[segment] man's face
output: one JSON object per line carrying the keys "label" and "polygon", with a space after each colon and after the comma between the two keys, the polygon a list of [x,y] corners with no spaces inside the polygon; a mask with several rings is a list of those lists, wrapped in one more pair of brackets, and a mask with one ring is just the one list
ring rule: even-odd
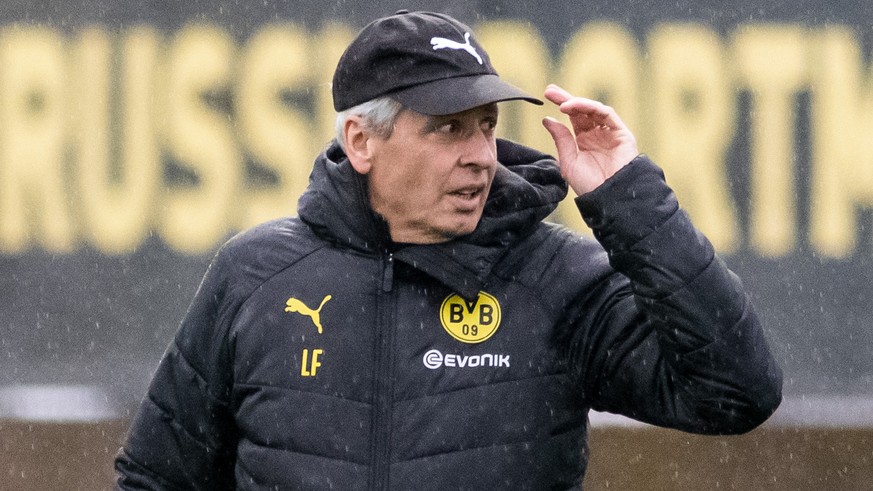
{"label": "man's face", "polygon": [[386,139],[371,138],[371,152],[369,185],[372,207],[388,222],[392,239],[396,242],[419,243],[440,243],[472,232],[479,222],[495,172],[497,163],[496,142],[494,132],[498,116],[497,104],[488,104],[459,113],[445,116],[427,116],[405,109],[398,117],[391,136]]}

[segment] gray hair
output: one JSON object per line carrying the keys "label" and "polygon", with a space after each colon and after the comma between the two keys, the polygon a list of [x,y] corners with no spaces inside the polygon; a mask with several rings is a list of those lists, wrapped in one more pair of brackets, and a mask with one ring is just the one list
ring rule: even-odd
{"label": "gray hair", "polygon": [[341,147],[345,152],[344,131],[345,123],[350,116],[360,116],[364,121],[365,128],[382,138],[387,138],[391,136],[397,118],[404,108],[402,104],[387,96],[382,96],[350,108],[337,114],[336,125],[336,138]]}

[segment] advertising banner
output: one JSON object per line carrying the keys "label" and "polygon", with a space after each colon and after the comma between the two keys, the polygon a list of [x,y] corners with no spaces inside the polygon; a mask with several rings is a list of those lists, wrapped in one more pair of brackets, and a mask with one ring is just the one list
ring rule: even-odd
{"label": "advertising banner", "polygon": [[[270,218],[296,214],[296,200],[306,186],[312,161],[334,136],[330,81],[338,56],[356,32],[370,20],[404,7],[444,11],[472,25],[502,76],[535,95],[552,81],[575,93],[610,103],[637,135],[641,149],[663,168],[681,203],[748,288],[785,372],[785,396],[863,398],[873,391],[873,136],[872,13],[865,2],[771,4],[675,1],[582,3],[567,1],[420,2],[413,6],[394,1],[329,3],[310,1],[217,2],[120,1],[108,2],[6,1],[0,9],[0,279],[0,386],[60,385],[98,387],[114,407],[134,407],[179,323],[215,250],[234,233]],[[501,107],[500,134],[554,154],[554,148],[540,121],[546,115],[560,116],[554,108],[508,103]],[[551,219],[588,233],[569,200]]]}

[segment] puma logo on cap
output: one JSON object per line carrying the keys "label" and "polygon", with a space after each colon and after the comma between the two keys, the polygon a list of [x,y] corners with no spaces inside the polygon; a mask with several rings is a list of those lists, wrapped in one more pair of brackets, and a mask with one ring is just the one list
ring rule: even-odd
{"label": "puma logo on cap", "polygon": [[470,33],[468,32],[464,34],[465,43],[462,43],[441,37],[434,37],[429,41],[433,47],[433,50],[444,49],[462,50],[465,51],[474,57],[480,65],[483,64],[483,60],[474,47],[470,44]]}

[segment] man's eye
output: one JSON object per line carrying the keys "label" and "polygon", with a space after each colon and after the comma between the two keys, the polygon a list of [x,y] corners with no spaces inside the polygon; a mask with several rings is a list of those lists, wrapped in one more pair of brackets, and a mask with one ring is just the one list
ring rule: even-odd
{"label": "man's eye", "polygon": [[487,132],[494,131],[497,125],[497,120],[495,119],[487,119],[481,123],[481,126],[482,130]]}
{"label": "man's eye", "polygon": [[440,133],[449,134],[455,133],[459,130],[460,126],[456,122],[452,121],[448,121],[437,125],[436,131]]}

